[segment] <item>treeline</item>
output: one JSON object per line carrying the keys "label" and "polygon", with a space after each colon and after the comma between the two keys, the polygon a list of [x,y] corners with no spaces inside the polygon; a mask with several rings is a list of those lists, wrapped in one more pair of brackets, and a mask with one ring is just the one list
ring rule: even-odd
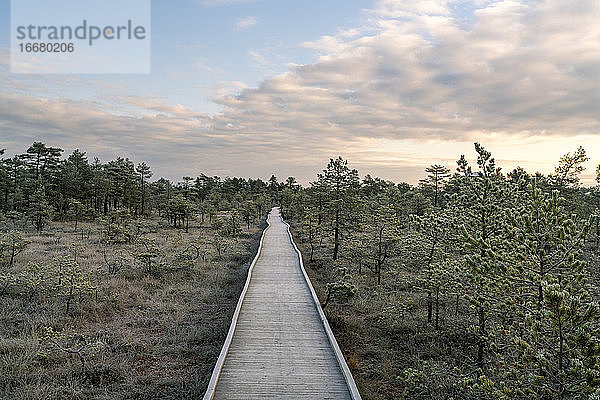
{"label": "treeline", "polygon": [[[394,375],[382,387],[397,387],[381,397],[500,399],[516,398],[577,399],[600,397],[600,348],[598,315],[600,235],[599,228],[600,186],[582,187],[579,177],[588,158],[583,147],[560,158],[553,175],[531,174],[520,168],[504,174],[487,149],[476,143],[477,162],[473,166],[462,155],[454,171],[437,164],[426,169],[427,176],[416,186],[367,176],[363,178],[341,158],[333,159],[306,189],[292,177],[280,183],[274,175],[268,180],[201,176],[184,178],[176,183],[162,178],[154,181],[150,166],[121,158],[103,163],[77,150],[65,158],[62,150],[36,142],[22,154],[0,160],[0,216],[42,230],[49,220],[104,220],[108,237],[116,236],[109,216],[125,214],[133,219],[153,215],[168,219],[173,226],[187,229],[190,219],[212,220],[219,212],[248,224],[278,204],[304,248],[309,266],[327,277],[324,305],[330,314],[339,305],[364,316],[363,325],[370,324],[369,335],[388,335],[381,343],[393,343],[401,332],[410,332],[413,337],[425,332],[422,348],[411,349],[412,359],[390,359]],[[457,347],[435,357],[430,355],[434,339]],[[388,357],[395,349],[382,347],[379,358]],[[17,234],[11,260],[19,251]],[[221,245],[216,234],[215,249],[220,255]],[[375,374],[383,368],[371,368],[367,374]],[[363,338],[366,343],[377,338]]]}
{"label": "treeline", "polygon": [[[13,220],[29,220],[37,230],[42,230],[46,222],[51,219],[75,221],[94,218],[116,212],[127,213],[134,217],[156,214],[170,220],[175,227],[186,227],[191,216],[197,215],[212,219],[218,211],[233,211],[248,224],[257,217],[263,215],[277,200],[285,184],[278,182],[274,175],[266,182],[260,179],[223,178],[201,175],[195,178],[187,177],[176,183],[163,178],[151,182],[153,171],[144,161],[136,165],[129,159],[120,157],[105,163],[96,158],[90,162],[85,152],[77,150],[63,159],[63,149],[36,142],[22,154],[0,159],[0,211]],[[290,187],[295,187],[295,181],[292,177],[286,184]],[[0,157],[6,150],[0,150]]]}
{"label": "treeline", "polygon": [[[588,158],[583,147],[562,157],[552,175],[529,174],[520,167],[505,174],[496,164],[490,152],[476,142],[477,162],[473,166],[462,155],[454,173],[444,166],[434,165],[426,169],[427,177],[414,187],[367,176],[361,180],[357,171],[341,158],[333,159],[308,188],[284,189],[281,196],[284,216],[293,221],[311,266],[329,277],[325,305],[332,301],[364,310],[374,303],[367,321],[380,327],[390,337],[382,343],[389,343],[400,332],[434,332],[437,341],[456,343],[455,348],[432,359],[431,349],[415,348],[410,353],[424,353],[411,362],[401,359],[391,360],[398,366],[395,381],[381,386],[400,385],[399,390],[383,396],[410,398],[539,399],[585,399],[600,395],[600,350],[598,294],[599,248],[598,214],[600,205],[600,187],[582,187],[579,177]],[[358,338],[367,346],[374,338]],[[353,304],[346,301],[356,295],[361,298]],[[341,312],[334,317],[341,320],[345,314]]]}
{"label": "treeline", "polygon": [[0,359],[0,399],[46,399],[190,398],[206,388],[246,278],[248,264],[257,250],[263,219],[255,220],[267,211],[282,185],[273,178],[270,182],[201,176],[196,179],[185,177],[178,183],[152,178],[152,170],[144,163],[135,164],[124,157],[103,163],[78,150],[63,156],[63,150],[35,142],[22,154],[0,155]]}

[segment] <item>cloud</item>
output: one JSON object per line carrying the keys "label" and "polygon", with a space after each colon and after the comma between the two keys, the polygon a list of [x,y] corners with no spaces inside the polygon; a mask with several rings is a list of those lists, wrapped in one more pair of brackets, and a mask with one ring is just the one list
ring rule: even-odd
{"label": "cloud", "polygon": [[238,18],[236,23],[235,30],[244,30],[249,28],[258,24],[258,20],[256,17],[252,16],[247,16],[249,17],[242,18]]}
{"label": "cloud", "polygon": [[248,54],[251,58],[255,67],[261,69],[271,71],[271,68],[273,64],[268,60],[266,56],[261,53],[261,52],[253,50],[248,50]]}
{"label": "cloud", "polygon": [[[265,132],[280,131],[282,137],[301,138],[307,152],[328,150],[331,155],[343,150],[343,143],[356,144],[367,138],[378,138],[403,143],[409,140],[419,140],[424,143],[488,141],[496,144],[507,140],[517,146],[522,138],[565,138],[561,143],[600,135],[600,115],[596,112],[600,99],[600,26],[594,22],[600,17],[600,10],[596,1],[580,1],[576,6],[558,1],[527,2],[523,1],[467,2],[437,1],[412,2],[384,0],[368,13],[368,22],[363,26],[303,43],[304,47],[318,51],[320,55],[312,64],[291,67],[290,71],[266,81],[257,88],[244,90],[240,95],[216,99],[224,108],[224,118],[242,131]],[[262,58],[257,53],[252,55],[259,65]]]}
{"label": "cloud", "polygon": [[[425,137],[452,140],[472,138],[491,133],[538,135],[600,134],[600,122],[596,108],[600,101],[598,74],[600,70],[600,25],[592,23],[600,14],[590,0],[589,6],[570,7],[559,2],[524,3],[513,1],[501,1],[473,10],[475,21],[470,31],[458,25],[447,2],[420,2],[413,9],[405,2],[382,1],[377,9],[379,13],[362,31],[377,31],[373,35],[351,36],[326,36],[303,45],[323,53],[313,64],[295,67],[287,73],[267,81],[258,88],[246,91],[234,99],[219,99],[230,118],[243,119],[249,109],[253,115],[269,115],[275,120],[269,122],[295,130],[289,116],[303,116],[298,120],[315,122],[306,127],[316,132],[334,122],[341,135],[351,137],[372,136],[398,139]],[[259,54],[253,54],[255,60],[260,61]]]}
{"label": "cloud", "polygon": [[234,94],[235,95],[248,88],[248,86],[244,82],[238,81],[218,81],[206,86],[202,86],[201,89],[211,98],[218,98]]}
{"label": "cloud", "polygon": [[215,67],[212,66],[208,64],[207,60],[203,59],[199,59],[194,65],[195,69],[202,72],[207,73],[221,74],[224,72],[221,68]]}
{"label": "cloud", "polygon": [[[154,99],[134,97],[121,98],[119,104],[109,104],[96,101],[73,101],[59,98],[47,99],[19,94],[2,93],[3,101],[0,105],[0,132],[19,132],[18,134],[2,138],[3,147],[7,148],[9,153],[22,151],[35,140],[42,140],[51,145],[62,147],[68,152],[78,147],[93,156],[98,156],[106,160],[119,156],[126,156],[141,161],[149,161],[160,169],[161,174],[173,177],[181,176],[173,172],[178,169],[186,170],[188,162],[205,150],[219,148],[219,141],[207,134],[210,130],[212,120],[209,116],[191,111],[180,105],[171,106]],[[124,104],[144,110],[131,115],[122,112]]]}
{"label": "cloud", "polygon": [[[507,170],[517,165],[548,173],[560,155],[584,144],[597,166],[600,156],[600,115],[597,111],[600,100],[600,42],[599,5],[593,0],[572,3],[556,1],[428,1],[418,2],[383,0],[365,14],[365,24],[302,44],[318,53],[314,62],[304,65],[290,64],[289,71],[266,80],[254,88],[220,82],[213,92],[223,112],[210,116],[176,105],[163,104],[160,100],[128,96],[111,105],[92,102],[73,103],[63,99],[47,100],[17,92],[4,93],[0,105],[1,132],[20,132],[18,140],[12,135],[9,143],[30,141],[41,135],[54,145],[78,143],[79,147],[111,157],[124,151],[143,157],[166,175],[178,176],[203,172],[248,176],[293,175],[306,183],[330,156],[345,156],[364,173],[369,172],[390,179],[417,182],[425,166],[440,161],[452,169],[460,153],[472,154],[472,142],[477,140],[488,146]],[[268,61],[260,51],[248,52],[258,67],[268,68]]]}

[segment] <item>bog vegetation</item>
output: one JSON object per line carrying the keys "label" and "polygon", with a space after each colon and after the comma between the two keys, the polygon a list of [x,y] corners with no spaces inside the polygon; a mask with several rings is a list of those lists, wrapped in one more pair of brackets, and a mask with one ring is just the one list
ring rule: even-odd
{"label": "bog vegetation", "polygon": [[0,161],[0,399],[195,399],[202,396],[228,330],[232,314],[246,277],[248,262],[254,255],[266,211],[271,207],[271,189],[266,182],[238,179],[224,179],[202,176],[196,179],[185,177],[177,184],[164,179],[151,181],[152,171],[148,165],[120,158],[104,163],[89,160],[83,152],[75,151],[64,160],[61,149],[35,143],[24,153]]}
{"label": "bog vegetation", "polygon": [[599,223],[600,189],[580,186],[579,176],[588,158],[583,147],[560,158],[553,175],[530,174],[519,168],[504,174],[488,150],[476,142],[476,165],[461,156],[454,172],[445,166],[433,165],[424,170],[427,175],[416,188],[367,176],[362,180],[343,158],[332,159],[309,188],[284,188],[281,200],[285,217],[294,221],[296,236],[302,244],[306,260],[320,293],[329,318],[365,399],[591,399],[600,397],[599,289]]}
{"label": "bog vegetation", "polygon": [[364,399],[600,399],[599,283],[599,228],[600,188],[582,186],[579,177],[588,158],[583,147],[558,159],[553,175],[531,174],[520,168],[504,173],[486,148],[475,143],[476,163],[472,165],[461,155],[455,167],[433,165],[424,170],[424,178],[417,186],[363,177],[342,158],[333,159],[308,187],[301,187],[292,176],[285,181],[208,177],[185,177],[177,184],[164,179],[153,180],[150,166],[121,158],[103,163],[77,150],[64,159],[61,150],[36,142],[23,154],[1,160],[0,170],[0,394],[1,398],[108,398],[196,398],[203,393],[226,332],[268,209],[278,204],[291,226],[325,310]]}

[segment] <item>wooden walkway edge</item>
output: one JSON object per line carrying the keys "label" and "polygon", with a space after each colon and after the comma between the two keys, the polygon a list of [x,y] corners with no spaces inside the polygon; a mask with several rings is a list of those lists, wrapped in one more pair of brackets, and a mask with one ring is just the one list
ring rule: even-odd
{"label": "wooden walkway edge", "polygon": [[[278,208],[274,208],[269,215],[268,226],[263,233],[257,253],[249,269],[246,282],[237,304],[228,334],[212,374],[204,400],[272,398],[350,399],[357,400],[361,398],[351,373],[326,318],[303,264],[301,254],[293,240],[289,225],[281,218]],[[273,293],[279,289],[286,293]],[[299,350],[294,349],[297,343]]]}

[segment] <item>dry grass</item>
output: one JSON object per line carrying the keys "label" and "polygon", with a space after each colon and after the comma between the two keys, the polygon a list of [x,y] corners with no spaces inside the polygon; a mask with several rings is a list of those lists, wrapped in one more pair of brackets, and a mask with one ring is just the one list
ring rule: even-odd
{"label": "dry grass", "polygon": [[[228,240],[225,253],[218,257],[211,245],[212,229],[206,225],[191,225],[189,234],[169,227],[157,219],[142,223],[143,237],[154,240],[167,264],[149,274],[130,254],[140,251],[140,243],[103,245],[100,226],[94,223],[80,224],[78,232],[73,232],[72,224],[54,223],[44,234],[26,233],[31,243],[17,258],[14,267],[0,267],[0,273],[18,274],[33,263],[50,264],[55,257],[77,253],[77,261],[96,289],[91,293],[76,297],[74,305],[67,314],[63,297],[41,293],[30,298],[18,293],[17,287],[0,297],[0,399],[188,399],[200,397],[204,392],[228,329],[231,317],[244,282],[248,265],[256,249],[260,232],[257,227]],[[201,257],[193,261],[181,261],[176,256],[181,254],[188,258],[193,252],[185,250],[191,241],[201,250]],[[125,261],[117,272],[110,271],[106,262],[112,263],[120,254]],[[45,332],[50,327],[55,333],[50,341]]]}

